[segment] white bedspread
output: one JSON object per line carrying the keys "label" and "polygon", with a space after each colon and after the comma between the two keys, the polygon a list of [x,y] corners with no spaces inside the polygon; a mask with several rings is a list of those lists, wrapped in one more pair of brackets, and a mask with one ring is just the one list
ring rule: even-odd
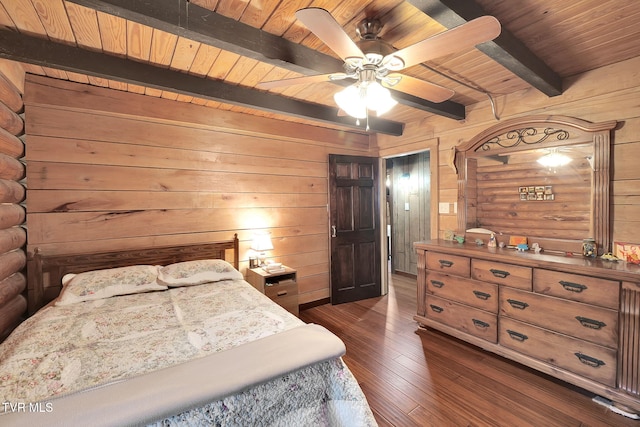
{"label": "white bedspread", "polygon": [[[123,296],[59,307],[51,306],[24,322],[0,347],[0,402],[8,402],[0,407],[0,424],[11,419],[32,420],[26,425],[51,424],[57,417],[47,417],[58,410],[64,425],[80,425],[98,414],[98,418],[113,421],[104,425],[121,425],[124,418],[134,424],[147,423],[176,414],[161,425],[185,425],[188,419],[198,419],[222,425],[234,425],[232,419],[265,420],[265,413],[273,411],[267,407],[251,415],[247,408],[228,410],[230,402],[245,405],[248,398],[263,405],[274,399],[274,391],[292,385],[298,387],[310,378],[316,378],[299,393],[279,398],[281,402],[295,400],[298,394],[300,402],[287,403],[292,408],[281,413],[268,424],[277,425],[284,420],[293,421],[300,415],[318,425],[333,425],[335,420],[348,419],[363,425],[375,424],[365,399],[351,374],[338,356],[334,342],[322,353],[313,354],[315,332],[310,332],[295,362],[285,362],[287,351],[292,355],[297,342],[285,338],[311,329],[243,281],[226,281],[151,293]],[[83,421],[69,424],[68,410],[79,412]],[[276,360],[268,358],[266,352],[273,352]],[[344,411],[348,416],[334,416]],[[83,392],[105,385],[89,393]]]}

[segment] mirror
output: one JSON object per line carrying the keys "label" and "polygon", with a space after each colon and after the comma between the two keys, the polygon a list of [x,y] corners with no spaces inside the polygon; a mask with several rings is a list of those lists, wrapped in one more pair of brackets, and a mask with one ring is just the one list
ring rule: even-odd
{"label": "mirror", "polygon": [[[473,228],[483,228],[495,232],[498,240],[508,242],[510,236],[526,236],[530,244],[536,242],[546,251],[581,253],[582,241],[586,238],[595,238],[599,248],[599,254],[610,251],[609,214],[609,161],[610,131],[617,122],[593,124],[576,119],[553,116],[545,116],[510,120],[499,124],[480,134],[459,149],[456,155],[456,164],[459,177],[458,205],[464,207],[459,214],[457,234]],[[541,164],[545,160],[552,161]]]}

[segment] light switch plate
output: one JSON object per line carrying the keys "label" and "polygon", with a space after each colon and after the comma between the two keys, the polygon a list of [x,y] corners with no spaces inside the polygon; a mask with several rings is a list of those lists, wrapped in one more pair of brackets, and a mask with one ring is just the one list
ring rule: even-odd
{"label": "light switch plate", "polygon": [[440,203],[439,204],[439,213],[442,214],[448,214],[449,212],[449,203],[442,202]]}
{"label": "light switch plate", "polygon": [[405,202],[405,206],[404,209],[405,211],[409,211],[410,210],[409,203],[410,202]]}

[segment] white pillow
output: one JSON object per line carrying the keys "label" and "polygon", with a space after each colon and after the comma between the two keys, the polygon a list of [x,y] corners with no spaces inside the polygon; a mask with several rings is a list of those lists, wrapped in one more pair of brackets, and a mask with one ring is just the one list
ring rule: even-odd
{"label": "white pillow", "polygon": [[225,260],[217,259],[208,259],[204,260],[188,261],[171,264],[160,268],[158,278],[159,283],[172,287],[196,285],[200,284],[225,280],[240,280],[244,279],[243,275]]}
{"label": "white pillow", "polygon": [[79,302],[107,298],[114,296],[161,290],[166,290],[168,287],[157,282],[159,267],[150,265],[136,265],[131,266],[85,272],[77,274],[69,273],[62,278],[63,289],[55,305],[67,305]]}

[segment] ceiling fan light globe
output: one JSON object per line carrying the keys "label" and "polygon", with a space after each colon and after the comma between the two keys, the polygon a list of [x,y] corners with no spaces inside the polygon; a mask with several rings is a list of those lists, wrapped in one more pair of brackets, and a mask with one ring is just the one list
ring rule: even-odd
{"label": "ceiling fan light globe", "polygon": [[355,118],[363,119],[367,117],[366,108],[366,100],[362,95],[361,89],[356,83],[335,94],[334,99],[337,105],[347,114]]}
{"label": "ceiling fan light globe", "polygon": [[388,89],[384,88],[381,84],[376,81],[368,83],[366,98],[366,104],[369,109],[376,111],[377,115],[380,116],[387,112],[398,103],[392,98]]}

